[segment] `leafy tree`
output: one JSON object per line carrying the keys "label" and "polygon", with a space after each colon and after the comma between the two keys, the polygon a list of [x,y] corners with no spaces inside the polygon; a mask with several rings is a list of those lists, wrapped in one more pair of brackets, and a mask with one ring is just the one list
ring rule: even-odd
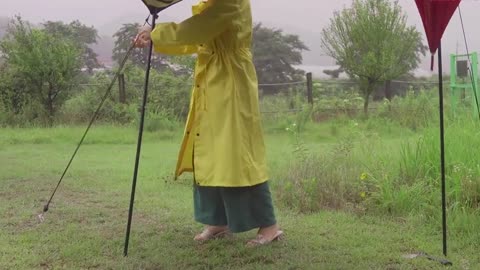
{"label": "leafy tree", "polygon": [[328,26],[322,30],[322,46],[328,55],[334,58],[350,77],[359,81],[361,94],[364,98],[364,113],[367,114],[370,95],[379,83],[393,79],[405,74],[419,66],[421,51],[417,49],[422,46],[421,35],[414,26],[407,26],[407,18],[397,1],[379,0],[355,0],[351,7],[335,13]]}
{"label": "leafy tree", "polygon": [[296,81],[303,79],[304,71],[294,68],[294,65],[299,65],[303,62],[302,52],[308,50],[307,46],[303,43],[297,35],[284,34],[282,30],[265,27],[260,23],[256,23],[253,29],[253,48],[254,62],[256,69],[259,82],[264,83],[279,83]]}
{"label": "leafy tree", "polygon": [[330,76],[330,77],[334,79],[338,79],[341,73],[345,71],[344,70],[341,66],[335,69],[329,70],[324,70],[323,73]]}
{"label": "leafy tree", "polygon": [[[115,62],[120,63],[131,46],[134,39],[138,33],[138,29],[141,25],[137,23],[129,23],[123,25],[114,35],[115,41],[115,45],[113,50],[113,54],[112,58]],[[148,48],[144,48],[142,49],[135,49],[130,56],[129,59],[132,63],[142,68],[145,68],[148,55]],[[159,70],[163,70],[169,68],[167,61],[165,56],[157,54],[153,54],[152,59],[152,68]]]}
{"label": "leafy tree", "polygon": [[4,109],[14,114],[22,114],[24,107],[28,101],[28,93],[21,90],[25,89],[24,81],[14,75],[14,72],[5,65],[0,65],[0,102]]}
{"label": "leafy tree", "polygon": [[393,92],[391,88],[391,84],[392,80],[397,79],[409,80],[414,78],[414,74],[413,73],[414,69],[418,68],[418,67],[420,63],[420,56],[425,56],[428,51],[428,46],[424,45],[422,42],[418,42],[416,48],[415,59],[410,59],[415,61],[415,63],[412,63],[410,70],[406,72],[399,75],[398,74],[391,74],[391,76],[387,76],[386,81],[385,79],[384,92],[385,98],[386,98],[391,101],[393,97]]}
{"label": "leafy tree", "polygon": [[87,69],[90,74],[91,74],[94,68],[102,67],[101,66],[96,57],[98,56],[90,46],[96,43],[99,36],[97,30],[93,26],[89,27],[83,24],[80,21],[76,20],[68,24],[60,21],[48,21],[43,24],[45,31],[54,36],[58,38],[63,38],[70,39],[82,52],[82,58],[81,56],[82,63]]}
{"label": "leafy tree", "polygon": [[[164,113],[172,118],[179,119],[185,119],[188,113],[192,83],[191,78],[185,75],[174,74],[172,70],[166,70],[159,72],[156,70],[152,70],[150,75],[149,102],[149,111],[155,113]],[[128,63],[124,71],[128,87],[127,88],[127,96],[131,96],[126,100],[135,100],[131,97],[142,94],[145,73],[142,69],[135,65]]]}
{"label": "leafy tree", "polygon": [[1,89],[3,96],[13,95],[17,92],[24,94],[28,94],[32,100],[41,104],[47,117],[47,123],[52,126],[55,113],[68,96],[72,84],[80,69],[78,58],[80,53],[76,45],[70,40],[47,33],[45,30],[33,29],[18,16],[12,23],[7,31],[7,35],[0,44],[0,51],[3,55],[9,74],[17,83]]}
{"label": "leafy tree", "polygon": [[[303,79],[304,72],[293,67],[295,65],[302,64],[302,51],[309,50],[300,39],[295,35],[286,35],[280,30],[264,27],[260,24],[255,24],[253,31],[253,46],[254,62],[260,82],[265,83],[289,82]],[[195,57],[173,57],[155,54],[152,66],[156,69],[160,71],[168,69],[176,74],[189,75],[193,74],[194,61]],[[136,23],[124,24],[114,35],[115,41],[115,45],[112,59],[118,63],[123,59],[138,31],[140,24]],[[145,67],[148,51],[148,49],[135,49],[130,57],[131,62],[142,68]]]}

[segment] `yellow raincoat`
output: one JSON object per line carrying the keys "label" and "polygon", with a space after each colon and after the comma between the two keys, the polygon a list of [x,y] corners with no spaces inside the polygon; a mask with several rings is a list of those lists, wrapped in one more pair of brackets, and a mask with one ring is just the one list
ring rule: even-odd
{"label": "yellow raincoat", "polygon": [[151,33],[154,49],[158,53],[178,55],[196,53],[198,56],[195,70],[194,85],[183,141],[179,155],[175,176],[179,176],[184,172],[194,172],[195,181],[201,186],[232,187],[242,187],[256,185],[268,180],[265,158],[265,149],[258,100],[258,84],[251,51],[252,27],[250,0],[211,0],[206,3],[201,3],[193,7],[193,16],[179,24],[171,23],[158,24]]}

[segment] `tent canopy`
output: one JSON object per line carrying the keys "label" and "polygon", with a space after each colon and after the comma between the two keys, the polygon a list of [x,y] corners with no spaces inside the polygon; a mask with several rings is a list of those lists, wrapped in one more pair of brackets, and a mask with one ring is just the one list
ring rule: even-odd
{"label": "tent canopy", "polygon": [[142,0],[142,1],[148,8],[151,14],[156,14],[161,11],[183,0]]}

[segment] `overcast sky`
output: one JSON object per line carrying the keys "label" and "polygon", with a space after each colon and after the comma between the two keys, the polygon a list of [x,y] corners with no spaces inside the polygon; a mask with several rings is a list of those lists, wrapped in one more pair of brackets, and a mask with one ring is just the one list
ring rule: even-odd
{"label": "overcast sky", "polygon": [[[88,25],[94,25],[100,29],[108,29],[107,25],[121,21],[128,22],[136,21],[142,22],[146,16],[147,12],[140,0],[84,0],[80,1],[62,0],[23,0],[19,1],[13,0],[0,0],[0,16],[10,17],[16,14],[21,14],[25,19],[36,23],[48,20],[58,20],[69,21],[77,19]],[[254,20],[287,29],[291,32],[298,29],[299,32],[310,33],[316,36],[328,22],[335,10],[339,10],[343,7],[350,4],[353,0],[252,0]],[[463,0],[461,6],[470,50],[480,51],[480,34],[478,29],[480,13],[480,0]],[[465,52],[465,47],[458,11],[454,16],[444,36],[444,54],[455,53],[457,49],[461,53]],[[180,20],[190,15],[190,6],[198,0],[186,0],[161,14],[160,20]],[[423,34],[423,27],[415,5],[415,0],[399,0],[409,18],[409,23],[417,26]],[[321,53],[319,49],[311,48],[316,53]]]}

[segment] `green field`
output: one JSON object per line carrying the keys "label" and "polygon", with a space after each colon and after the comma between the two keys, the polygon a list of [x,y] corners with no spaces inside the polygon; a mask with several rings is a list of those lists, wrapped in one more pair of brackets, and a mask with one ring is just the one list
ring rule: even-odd
{"label": "green field", "polygon": [[[204,244],[193,243],[192,237],[203,228],[193,221],[191,182],[189,175],[175,182],[172,177],[181,133],[176,131],[170,133],[146,132],[143,148],[130,246],[130,254],[126,259],[122,256],[135,151],[136,128],[103,126],[93,128],[57,194],[42,224],[36,218],[41,211],[74,148],[83,128],[61,127],[49,129],[0,129],[0,269],[445,269],[441,265],[423,258],[405,259],[404,255],[422,251],[441,257],[440,211],[436,200],[430,205],[422,205],[412,212],[405,211],[389,214],[380,207],[371,211],[353,211],[345,208],[320,210],[307,213],[289,205],[279,194],[281,179],[272,179],[279,223],[286,234],[286,239],[268,246],[253,249],[245,247],[245,242],[255,235],[254,231],[237,235],[233,239],[217,240]],[[452,215],[448,222],[453,224],[449,236],[449,259],[455,264],[450,269],[480,269],[478,212],[464,210],[463,214]],[[279,128],[267,127],[268,160],[274,177],[278,178],[291,162],[294,144],[291,137]],[[383,132],[374,139],[378,142],[372,148],[377,152],[364,159],[369,164],[381,154],[385,159],[392,154],[391,166],[399,162],[402,145],[420,136],[400,129]],[[311,152],[327,152],[336,147],[335,134],[342,133],[344,126],[334,128],[332,123],[310,127],[302,143]],[[423,215],[422,207],[428,208],[435,217]],[[440,196],[440,190],[433,190],[434,196]]]}

